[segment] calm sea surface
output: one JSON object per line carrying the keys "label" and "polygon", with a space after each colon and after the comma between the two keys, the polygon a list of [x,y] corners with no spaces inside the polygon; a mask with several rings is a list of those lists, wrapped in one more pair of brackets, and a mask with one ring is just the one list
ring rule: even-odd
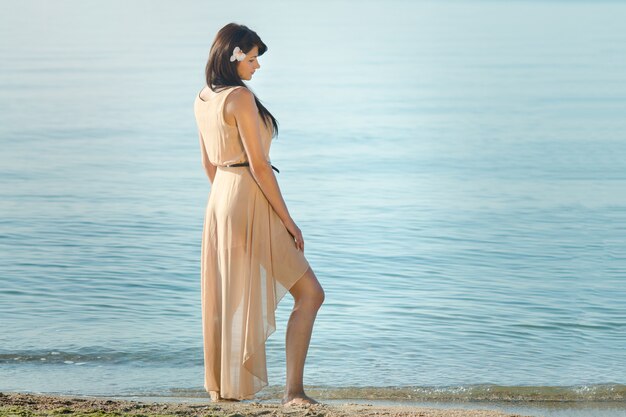
{"label": "calm sea surface", "polygon": [[[0,17],[0,390],[112,395],[204,397],[199,273],[202,220],[210,186],[201,165],[192,101],[204,84],[204,67],[215,32],[231,20],[255,29],[269,47],[250,86],[280,122],[280,134],[273,142],[271,156],[284,197],[306,240],[306,255],[326,291],[326,302],[318,314],[305,370],[305,385],[323,398],[434,399],[563,399],[623,402],[626,397],[626,33],[624,3],[587,1],[425,2],[400,1],[282,2],[242,2],[236,9],[217,2],[17,1]],[[293,300],[286,295],[277,312],[278,330],[267,340],[270,384],[258,398],[276,397],[284,383],[284,331]]]}

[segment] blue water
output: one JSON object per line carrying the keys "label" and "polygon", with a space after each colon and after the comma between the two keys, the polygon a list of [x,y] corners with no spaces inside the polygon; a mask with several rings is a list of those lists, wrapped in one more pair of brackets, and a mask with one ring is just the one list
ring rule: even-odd
{"label": "blue water", "polygon": [[[286,6],[282,2],[244,3],[235,10],[198,1],[181,4],[111,1],[97,3],[23,1],[0,19],[0,390],[138,396],[204,396],[199,275],[202,218],[210,187],[201,165],[192,101],[204,83],[204,67],[211,41],[222,24],[233,21],[250,25],[270,47],[249,85],[279,120],[281,130],[270,151],[284,199],[305,237],[305,253],[326,291],[326,302],[318,314],[305,370],[305,385],[319,397],[431,400],[527,400],[624,401],[626,394],[626,200],[626,4],[618,2],[347,1]],[[277,310],[278,330],[267,340],[269,385],[259,398],[276,397],[284,383],[284,330],[293,299],[287,295]]]}

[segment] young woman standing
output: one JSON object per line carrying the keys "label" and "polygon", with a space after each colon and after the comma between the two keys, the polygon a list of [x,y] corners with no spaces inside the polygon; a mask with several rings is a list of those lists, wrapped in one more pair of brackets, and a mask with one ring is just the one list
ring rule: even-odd
{"label": "young woman standing", "polygon": [[304,241],[300,230],[290,215],[274,173],[279,170],[271,164],[269,152],[272,139],[279,132],[276,120],[245,84],[260,67],[258,57],[267,51],[267,47],[255,32],[243,25],[229,23],[219,31],[212,45],[206,67],[206,85],[195,98],[194,112],[199,132],[202,163],[211,185],[204,221],[201,254],[201,288],[205,375],[204,386],[213,401],[251,399],[257,391],[268,385],[265,349],[265,341],[275,330],[275,311],[280,300],[289,291],[295,300],[286,331],[286,383],[282,405],[313,404],[319,403],[305,394],[303,387],[303,370],[316,314],[324,300],[324,292],[304,254]]}

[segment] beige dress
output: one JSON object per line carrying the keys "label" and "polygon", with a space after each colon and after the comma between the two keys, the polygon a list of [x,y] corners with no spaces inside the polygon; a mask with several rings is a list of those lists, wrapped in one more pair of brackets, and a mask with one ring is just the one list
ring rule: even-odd
{"label": "beige dress", "polygon": [[[237,127],[226,124],[223,114],[225,99],[234,89],[246,87],[235,86],[216,92],[207,89],[210,96],[204,100],[197,95],[194,104],[194,112],[199,131],[202,156],[218,167],[210,189],[204,220],[201,253],[201,290],[204,351],[204,387],[207,392],[216,391],[224,398],[248,399],[268,384],[265,347],[266,339],[276,330],[275,313],[278,303],[288,290],[307,271],[309,264],[302,251],[298,250],[293,239],[252,176],[248,166],[228,167],[223,165],[248,161]],[[268,161],[273,129],[271,125],[267,128],[259,117],[263,147]]]}

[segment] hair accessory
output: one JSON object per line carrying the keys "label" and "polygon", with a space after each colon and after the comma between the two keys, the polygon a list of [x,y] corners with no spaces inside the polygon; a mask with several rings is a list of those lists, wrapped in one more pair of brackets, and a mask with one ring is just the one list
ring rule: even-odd
{"label": "hair accessory", "polygon": [[233,51],[233,55],[230,57],[230,61],[232,62],[236,60],[241,61],[245,59],[246,54],[237,46],[236,46]]}

